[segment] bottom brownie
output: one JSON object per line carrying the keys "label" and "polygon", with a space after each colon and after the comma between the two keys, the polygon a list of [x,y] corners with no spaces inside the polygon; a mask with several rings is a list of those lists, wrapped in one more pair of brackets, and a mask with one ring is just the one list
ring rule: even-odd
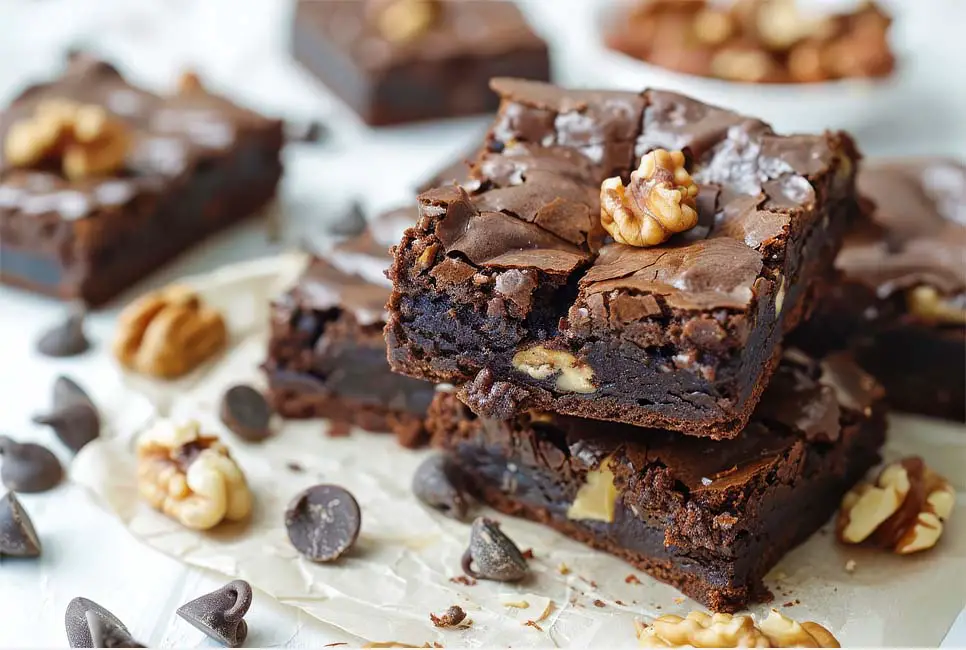
{"label": "bottom brownie", "polygon": [[734,440],[716,442],[658,430],[643,432],[625,425],[534,412],[506,421],[479,419],[451,394],[439,393],[431,407],[427,424],[436,445],[445,449],[460,466],[476,496],[496,509],[543,523],[585,543],[618,556],[714,610],[732,612],[770,597],[762,578],[781,557],[821,527],[835,511],[843,494],[877,461],[886,430],[881,388],[847,359],[838,355],[817,363],[790,353],[782,362],[748,427]]}

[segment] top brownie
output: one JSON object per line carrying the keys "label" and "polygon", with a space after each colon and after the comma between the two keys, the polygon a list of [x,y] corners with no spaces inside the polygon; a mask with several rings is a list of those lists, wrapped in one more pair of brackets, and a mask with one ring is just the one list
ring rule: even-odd
{"label": "top brownie", "polygon": [[163,97],[129,84],[114,67],[82,53],[71,56],[64,74],[53,81],[29,87],[0,113],[0,276],[4,282],[68,299],[82,299],[91,304],[101,303],[211,233],[255,212],[273,197],[281,171],[282,128],[280,121],[260,116],[204,89],[194,75],[185,75],[178,91]]}
{"label": "top brownie", "polygon": [[[427,191],[419,197],[420,219],[395,248],[387,339],[393,369],[413,376],[461,386],[460,397],[480,415],[502,419],[522,410],[537,409],[721,438],[735,437],[745,424],[779,358],[781,336],[799,321],[808,298],[829,272],[847,226],[856,212],[854,172],[858,155],[847,135],[778,136],[764,123],[672,93],[649,90],[642,92],[570,91],[539,83],[499,78],[492,85],[502,98],[501,109],[473,166],[469,183]],[[601,226],[601,183],[612,176],[626,180],[645,154],[659,148],[683,151],[697,188],[698,226],[656,247],[640,248],[610,241]]]}

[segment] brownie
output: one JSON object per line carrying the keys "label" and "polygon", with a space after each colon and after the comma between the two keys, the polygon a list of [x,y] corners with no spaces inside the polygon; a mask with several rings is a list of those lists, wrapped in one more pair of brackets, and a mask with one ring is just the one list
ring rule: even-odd
{"label": "brownie", "polygon": [[541,80],[549,80],[550,66],[546,43],[532,31],[515,3],[501,0],[378,0],[347,2],[343,0],[299,0],[295,11],[292,40],[293,56],[371,126],[493,112],[498,100],[488,90],[490,77],[512,75]]}
{"label": "brownie", "polygon": [[[854,187],[855,149],[846,134],[778,136],[764,123],[669,92],[570,91],[539,83],[500,78],[492,85],[502,98],[501,110],[470,173],[475,183],[434,189],[419,196],[420,219],[395,248],[387,339],[392,369],[415,377],[460,386],[460,397],[482,416],[500,419],[531,409],[675,430],[698,436],[732,438],[742,431],[779,358],[781,336],[799,322],[811,297],[828,276],[843,235],[857,212]],[[611,175],[626,178],[644,154],[658,147],[685,151],[698,186],[698,226],[658,247],[638,248],[604,238],[600,216],[600,183]]]}
{"label": "brownie", "polygon": [[391,289],[383,273],[390,261],[388,249],[403,228],[415,221],[415,208],[409,207],[385,213],[371,223],[365,232],[339,243],[313,260],[295,286],[271,304],[271,333],[265,370],[269,386],[268,397],[276,411],[286,418],[328,418],[336,424],[335,433],[346,431],[349,423],[374,432],[393,431],[404,446],[413,447],[424,444],[426,437],[422,419],[434,394],[434,385],[390,372],[386,357],[384,308]]}
{"label": "brownie", "polygon": [[881,388],[846,356],[834,355],[818,363],[794,350],[787,353],[754,416],[736,439],[717,442],[654,429],[642,437],[632,426],[537,412],[522,414],[508,420],[479,419],[452,394],[440,393],[431,407],[428,423],[433,441],[457,462],[475,495],[497,510],[545,524],[571,537],[622,558],[715,611],[733,612],[770,597],[762,578],[788,552],[820,528],[836,510],[843,494],[877,463],[886,430]]}
{"label": "brownie", "polygon": [[[163,97],[128,84],[113,66],[81,54],[73,55],[60,79],[25,89],[0,116],[0,140],[6,144],[0,163],[0,281],[64,299],[79,299],[93,305],[104,302],[209,235],[259,211],[273,198],[281,172],[280,151],[283,142],[281,122],[257,115],[205,90],[189,75],[179,91]],[[129,144],[120,151],[117,168],[82,177],[68,177],[55,151],[33,166],[15,166],[8,155],[12,130],[65,102],[97,111],[104,110]]]}
{"label": "brownie", "polygon": [[944,158],[914,158],[866,163],[859,171],[858,190],[871,201],[867,217],[849,233],[835,264],[842,278],[823,300],[814,317],[794,334],[800,345],[814,351],[850,347],[860,364],[886,387],[888,403],[897,409],[966,422],[966,165]]}

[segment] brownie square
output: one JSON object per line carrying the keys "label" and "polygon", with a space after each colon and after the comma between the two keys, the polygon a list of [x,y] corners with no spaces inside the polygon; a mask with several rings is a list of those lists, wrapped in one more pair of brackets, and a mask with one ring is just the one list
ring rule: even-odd
{"label": "brownie square", "polygon": [[870,201],[866,217],[848,235],[835,264],[840,277],[822,301],[813,318],[794,334],[796,342],[812,351],[850,348],[860,364],[886,387],[888,403],[896,409],[966,422],[966,166],[959,162],[934,157],[868,162],[859,170],[858,185],[861,194]]}
{"label": "brownie square", "polygon": [[881,388],[846,357],[834,356],[817,363],[801,354],[789,352],[780,365],[754,416],[737,438],[719,442],[658,430],[639,433],[631,426],[531,411],[506,421],[478,418],[452,394],[440,393],[432,405],[428,422],[434,445],[442,447],[464,473],[474,494],[487,504],[503,512],[545,524],[573,538],[619,557],[715,611],[733,612],[770,596],[761,579],[780,558],[820,528],[836,510],[843,495],[878,461],[886,430]]}
{"label": "brownie square", "polygon": [[313,260],[296,285],[273,303],[268,358],[264,365],[269,385],[268,397],[277,412],[287,418],[328,418],[336,424],[335,433],[347,432],[345,425],[351,424],[375,432],[393,431],[404,446],[417,447],[426,441],[423,418],[435,392],[433,384],[391,373],[387,361],[384,335],[385,305],[391,289],[383,273],[390,260],[388,249],[401,230],[414,222],[415,208],[404,208],[380,215],[364,232],[339,243]]}
{"label": "brownie square", "polygon": [[[332,0],[299,0],[295,11],[292,40],[293,56],[369,124],[374,126],[493,112],[499,102],[488,90],[490,77],[513,75],[547,81],[551,71],[546,43],[532,31],[515,3],[502,0],[469,0],[434,2],[423,0],[386,0],[379,2]],[[381,11],[396,19],[386,24]]]}
{"label": "brownie square", "polygon": [[[779,359],[781,337],[799,322],[811,297],[827,277],[845,231],[857,213],[854,172],[858,155],[846,134],[779,136],[761,122],[669,92],[572,91],[538,83],[500,78],[492,86],[502,98],[501,110],[465,185],[427,191],[419,197],[420,219],[397,246],[390,276],[394,284],[387,335],[393,369],[411,376],[460,386],[460,397],[481,416],[502,419],[532,409],[673,430],[720,439],[740,434]],[[698,226],[658,247],[636,248],[605,239],[600,222],[601,182],[611,176],[628,177],[643,155],[657,147],[685,151],[698,187]]]}
{"label": "brownie square", "polygon": [[[207,236],[259,211],[273,198],[282,169],[279,155],[283,141],[281,122],[255,114],[205,90],[194,80],[169,96],[156,95],[127,83],[114,67],[84,55],[74,55],[61,78],[25,89],[0,115],[0,141],[5,144],[0,164],[0,282],[65,299],[80,299],[91,305],[101,304]],[[15,166],[9,155],[13,130],[26,121],[36,119],[40,112],[64,101],[98,111],[102,110],[121,127],[129,143],[119,168],[79,178],[65,175],[65,163],[52,154],[29,166]]]}

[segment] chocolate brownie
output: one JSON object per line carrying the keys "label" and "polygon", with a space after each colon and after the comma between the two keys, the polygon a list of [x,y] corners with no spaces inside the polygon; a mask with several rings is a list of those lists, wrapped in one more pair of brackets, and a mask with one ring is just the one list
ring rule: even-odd
{"label": "chocolate brownie", "polygon": [[966,165],[947,159],[921,158],[867,163],[859,170],[858,190],[872,202],[868,215],[848,236],[835,263],[842,280],[831,289],[815,316],[794,335],[799,343],[812,350],[850,347],[860,364],[886,387],[888,401],[894,408],[966,422]]}
{"label": "chocolate brownie", "polygon": [[[471,174],[475,184],[437,188],[419,196],[420,219],[395,248],[387,339],[392,369],[415,377],[461,386],[460,397],[482,416],[500,419],[531,409],[682,431],[692,435],[728,438],[740,434],[778,360],[782,335],[799,322],[811,295],[827,276],[846,230],[857,211],[853,175],[857,153],[846,134],[778,136],[764,123],[669,92],[570,91],[543,84],[501,78],[492,84],[504,102]],[[644,154],[658,148],[684,150],[698,186],[698,226],[657,247],[641,248],[607,241],[601,228],[600,184],[611,175],[626,178]]]}
{"label": "chocolate brownie", "polygon": [[415,220],[415,208],[405,208],[382,214],[362,234],[339,243],[312,261],[297,285],[273,302],[268,358],[264,365],[269,385],[269,399],[278,413],[287,418],[327,417],[337,423],[336,433],[345,430],[344,424],[352,424],[371,431],[393,431],[403,445],[413,447],[425,443],[424,414],[435,392],[432,384],[391,373],[386,360],[386,347],[383,332],[385,321],[384,307],[391,290],[383,273],[389,262],[388,248],[403,229]]}
{"label": "chocolate brownie", "polygon": [[488,83],[492,77],[510,74],[540,80],[550,79],[549,53],[545,42],[532,31],[515,3],[502,0],[374,0],[348,2],[344,0],[300,0],[296,7],[293,25],[292,48],[295,58],[371,126],[492,112],[497,108],[497,99],[489,92]]}
{"label": "chocolate brownie", "polygon": [[478,418],[451,394],[439,393],[431,408],[428,423],[434,445],[444,448],[463,471],[475,495],[500,511],[544,523],[588,545],[615,554],[715,611],[732,612],[769,597],[762,578],[787,553],[821,527],[837,509],[841,496],[877,462],[886,429],[881,388],[845,356],[833,356],[819,363],[791,350],[779,367],[756,412],[744,430],[733,440],[718,442],[657,430],[642,435],[631,426],[536,412],[501,421]]}
{"label": "chocolate brownie", "polygon": [[[0,115],[0,142],[4,144],[0,167],[0,281],[64,299],[80,299],[90,304],[100,304],[213,233],[259,211],[274,195],[281,172],[280,151],[283,141],[281,121],[261,117],[205,90],[193,76],[186,76],[179,91],[163,97],[128,84],[114,67],[80,53],[72,56],[63,75],[53,82],[28,87]],[[103,129],[98,134],[81,133],[92,121]]]}

